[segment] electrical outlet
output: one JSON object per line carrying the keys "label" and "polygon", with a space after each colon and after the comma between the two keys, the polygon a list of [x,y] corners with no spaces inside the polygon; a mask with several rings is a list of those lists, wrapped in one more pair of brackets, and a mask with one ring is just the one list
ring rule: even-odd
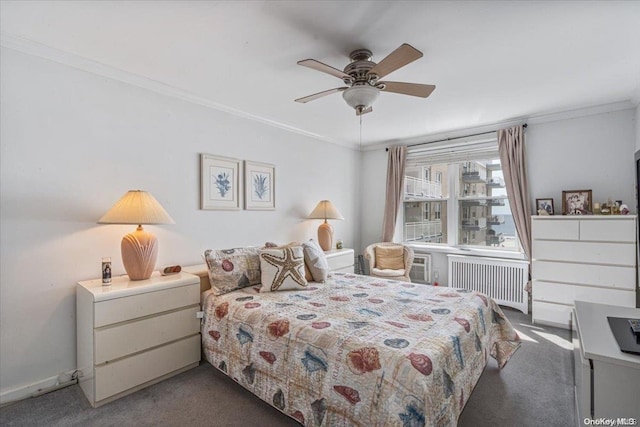
{"label": "electrical outlet", "polygon": [[73,370],[72,370],[60,373],[57,378],[57,383],[59,384],[63,384],[73,380],[80,376],[80,371],[79,371],[75,369]]}

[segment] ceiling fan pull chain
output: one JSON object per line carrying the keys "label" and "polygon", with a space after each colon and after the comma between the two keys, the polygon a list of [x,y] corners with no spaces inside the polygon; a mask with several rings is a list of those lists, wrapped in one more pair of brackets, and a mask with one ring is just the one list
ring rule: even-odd
{"label": "ceiling fan pull chain", "polygon": [[359,138],[359,147],[360,153],[362,150],[362,115],[360,115],[359,118],[360,135]]}

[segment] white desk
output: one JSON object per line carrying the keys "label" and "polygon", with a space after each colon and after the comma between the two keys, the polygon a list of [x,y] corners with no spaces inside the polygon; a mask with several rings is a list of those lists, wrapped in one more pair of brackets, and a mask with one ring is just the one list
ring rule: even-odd
{"label": "white desk", "polygon": [[607,321],[607,316],[617,317],[640,318],[640,309],[576,301],[573,311],[575,385],[577,420],[580,426],[585,418],[605,418],[609,419],[628,418],[635,418],[636,422],[640,422],[640,356],[621,352]]}

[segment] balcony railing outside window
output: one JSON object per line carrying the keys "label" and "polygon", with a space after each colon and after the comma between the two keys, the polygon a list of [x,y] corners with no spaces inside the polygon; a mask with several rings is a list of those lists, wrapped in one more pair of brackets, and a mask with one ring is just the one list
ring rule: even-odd
{"label": "balcony railing outside window", "polygon": [[442,183],[409,176],[405,176],[405,197],[416,198],[442,198]]}
{"label": "balcony railing outside window", "polygon": [[404,232],[404,241],[415,241],[434,242],[442,237],[442,221],[438,220],[436,221],[429,221],[405,223]]}

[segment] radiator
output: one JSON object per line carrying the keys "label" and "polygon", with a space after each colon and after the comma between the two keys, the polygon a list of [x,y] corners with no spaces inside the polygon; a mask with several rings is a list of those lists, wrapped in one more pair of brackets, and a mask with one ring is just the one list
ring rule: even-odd
{"label": "radiator", "polygon": [[448,255],[448,283],[450,287],[467,289],[483,293],[492,298],[499,304],[517,309],[526,314],[528,313],[528,293],[525,289],[528,279],[528,261],[457,255]]}

